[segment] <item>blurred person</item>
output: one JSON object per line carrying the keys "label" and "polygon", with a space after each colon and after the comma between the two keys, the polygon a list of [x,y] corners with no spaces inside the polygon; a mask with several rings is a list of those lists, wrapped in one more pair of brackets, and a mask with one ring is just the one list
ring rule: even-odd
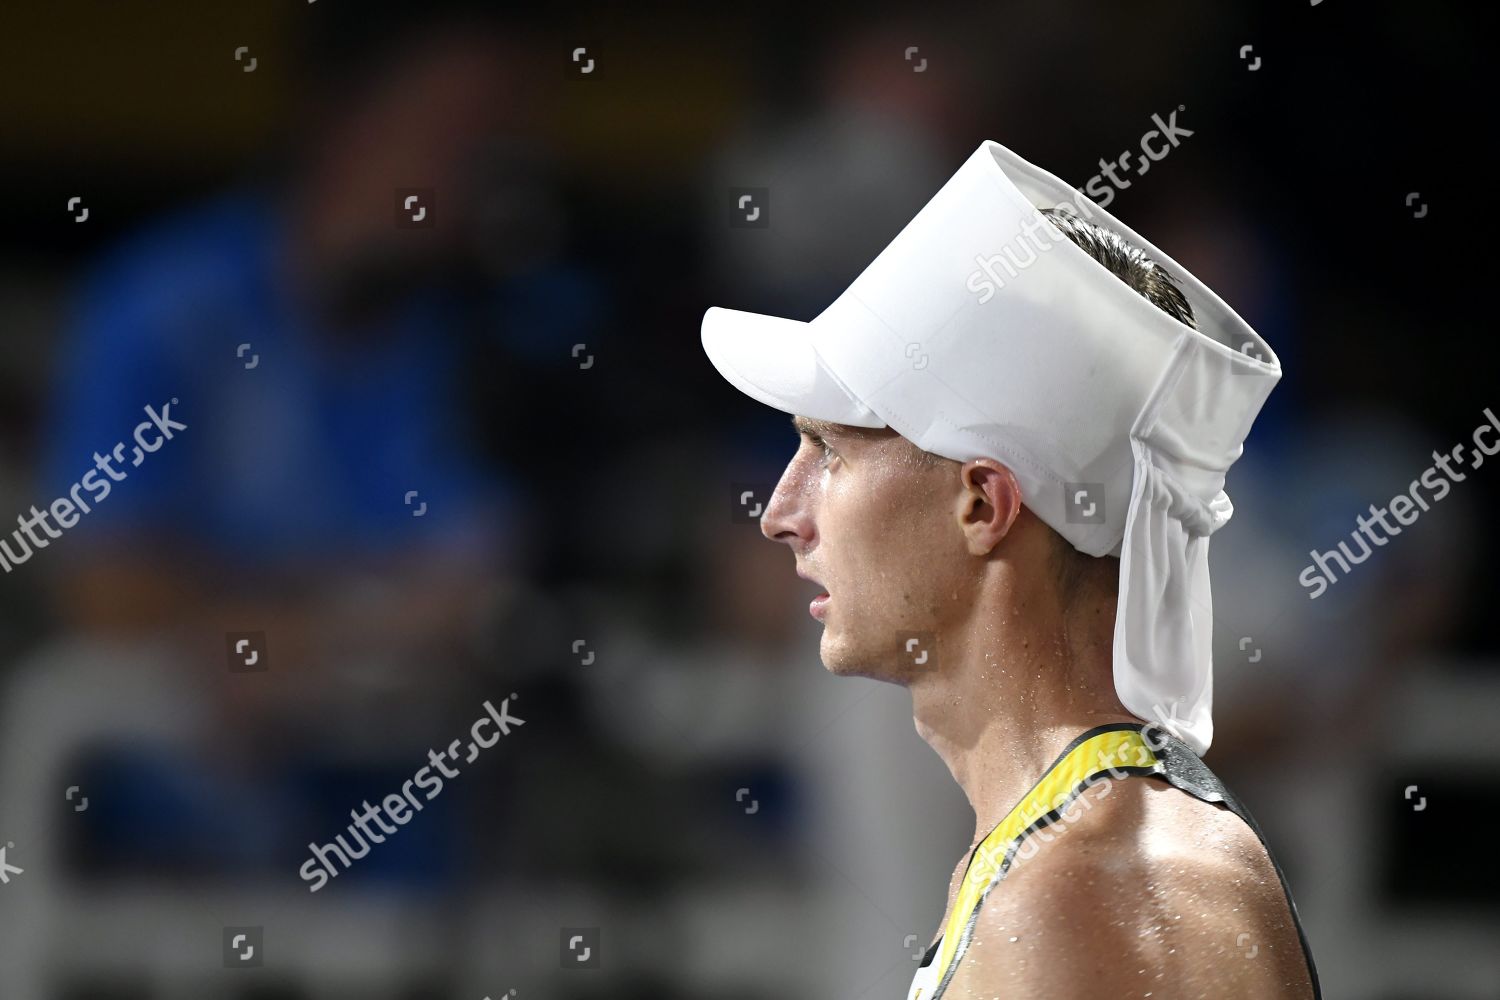
{"label": "blurred person", "polygon": [[[520,116],[510,95],[517,52],[492,30],[442,20],[370,45],[356,76],[323,81],[281,177],[237,188],[147,228],[113,251],[85,281],[64,346],[44,477],[61,494],[134,426],[144,406],[165,409],[186,427],[127,473],[54,556],[64,618],[78,628],[116,634],[169,629],[274,629],[286,665],[322,652],[394,651],[471,634],[474,615],[499,567],[513,565],[508,519],[518,513],[515,488],[477,460],[471,429],[451,402],[464,377],[466,324],[474,321],[459,295],[478,190],[474,169],[489,138]],[[431,212],[431,227],[402,228],[397,193],[408,186],[420,190],[413,214]]]}
{"label": "blurred person", "polygon": [[[135,676],[179,708],[153,739],[141,728],[126,740],[64,726],[38,756],[80,759],[107,782],[89,818],[95,869],[262,870],[330,809],[338,816],[340,789],[401,774],[456,711],[468,715],[491,619],[521,571],[527,509],[518,482],[481,452],[468,399],[474,362],[555,330],[506,322],[535,276],[545,277],[553,241],[526,242],[539,219],[506,207],[519,196],[540,207],[534,167],[521,167],[531,110],[516,81],[533,76],[524,43],[503,25],[459,3],[414,13],[383,4],[333,16],[306,54],[308,87],[289,146],[271,171],[147,225],[113,249],[83,278],[61,352],[39,491],[75,502],[67,537],[27,530],[7,538],[7,570],[50,578],[73,670],[49,669],[50,683],[85,690],[114,657],[139,664],[129,648],[151,649],[154,667]],[[427,878],[451,871],[422,840],[456,836],[446,803],[415,833],[361,869]],[[13,686],[50,712],[65,712],[63,693],[21,670]]]}
{"label": "blurred person", "polygon": [[[809,324],[713,307],[703,318],[703,345],[715,368],[745,394],[791,414],[801,442],[762,516],[763,534],[792,548],[801,576],[826,588],[808,608],[825,625],[819,651],[830,672],[883,679],[909,688],[917,730],[948,766],[976,813],[974,848],[953,873],[947,918],[911,988],[911,1000],[977,995],[1318,997],[1317,974],[1289,891],[1252,818],[1200,759],[1213,737],[1208,539],[1232,514],[1223,479],[1281,369],[1268,344],[1193,274],[1071,187],[995,143],[986,141],[834,304]],[[1252,942],[1261,961],[1241,960]]]}
{"label": "blurred person", "polygon": [[[279,148],[243,183],[146,226],[114,248],[83,278],[63,344],[45,451],[43,491],[63,497],[90,475],[110,488],[50,552],[28,553],[54,581],[61,623],[75,633],[125,642],[169,638],[190,663],[223,660],[226,634],[263,633],[271,666],[255,683],[223,686],[225,729],[348,734],[399,704],[406,709],[386,725],[386,739],[431,728],[428,713],[471,683],[493,617],[523,571],[532,509],[515,476],[477,434],[496,409],[480,392],[521,405],[527,388],[510,360],[550,351],[561,359],[598,299],[588,279],[556,263],[560,227],[533,125],[546,91],[537,85],[532,48],[518,26],[457,0],[416,11],[387,3],[313,14],[315,29],[303,54],[304,89]],[[147,405],[183,427],[138,463],[109,461],[114,442],[127,441]],[[409,694],[428,692],[413,712]]]}

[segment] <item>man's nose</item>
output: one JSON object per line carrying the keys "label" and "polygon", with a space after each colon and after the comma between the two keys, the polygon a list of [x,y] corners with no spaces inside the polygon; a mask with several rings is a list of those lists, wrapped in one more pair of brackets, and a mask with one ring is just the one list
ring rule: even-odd
{"label": "man's nose", "polygon": [[761,530],[764,536],[773,541],[784,542],[795,547],[808,545],[812,538],[812,523],[808,508],[805,485],[798,473],[795,462],[787,467],[772,494],[760,521]]}

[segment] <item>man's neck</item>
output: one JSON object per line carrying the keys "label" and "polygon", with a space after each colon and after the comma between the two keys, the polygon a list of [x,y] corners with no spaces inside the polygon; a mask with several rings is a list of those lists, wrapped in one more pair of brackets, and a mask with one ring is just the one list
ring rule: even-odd
{"label": "man's neck", "polygon": [[965,793],[976,816],[976,844],[999,824],[1073,739],[1090,728],[1111,722],[1136,721],[1121,705],[1114,690],[1111,663],[1115,603],[1109,598],[1095,599],[1064,613],[1049,590],[1021,593],[1007,587],[1008,601],[982,610],[939,635],[940,670],[910,683],[916,729],[941,757]]}

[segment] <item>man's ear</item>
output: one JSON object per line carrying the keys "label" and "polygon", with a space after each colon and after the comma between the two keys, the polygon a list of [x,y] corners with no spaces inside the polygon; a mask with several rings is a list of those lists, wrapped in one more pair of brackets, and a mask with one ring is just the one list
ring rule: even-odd
{"label": "man's ear", "polygon": [[1009,532],[1021,509],[1021,489],[1011,469],[992,459],[980,458],[964,463],[960,469],[962,489],[958,500],[960,524],[967,537],[970,552],[976,555],[987,555]]}

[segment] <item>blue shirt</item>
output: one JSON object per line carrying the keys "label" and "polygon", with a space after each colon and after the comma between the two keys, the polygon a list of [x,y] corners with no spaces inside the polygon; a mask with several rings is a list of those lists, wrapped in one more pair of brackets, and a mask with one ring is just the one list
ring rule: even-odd
{"label": "blue shirt", "polygon": [[516,498],[508,483],[480,468],[453,401],[463,365],[455,304],[436,293],[414,296],[391,316],[336,343],[319,331],[275,273],[285,223],[277,203],[265,192],[240,190],[169,218],[128,239],[86,277],[63,348],[44,468],[44,497],[63,496],[116,442],[127,442],[151,404],[188,426],[133,468],[85,518],[79,528],[103,534],[165,533],[242,564],[398,550],[500,528]]}

